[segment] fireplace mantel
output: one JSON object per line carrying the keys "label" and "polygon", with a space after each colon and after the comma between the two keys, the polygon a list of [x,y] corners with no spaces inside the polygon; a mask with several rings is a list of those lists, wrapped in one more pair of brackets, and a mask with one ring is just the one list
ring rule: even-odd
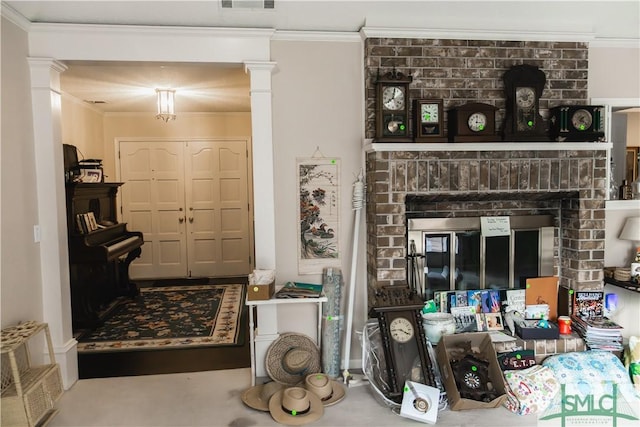
{"label": "fireplace mantel", "polygon": [[373,143],[371,139],[364,140],[364,148],[365,152],[430,152],[453,151],[506,151],[521,150],[554,151],[605,150],[612,148],[612,142],[505,142],[463,143]]}

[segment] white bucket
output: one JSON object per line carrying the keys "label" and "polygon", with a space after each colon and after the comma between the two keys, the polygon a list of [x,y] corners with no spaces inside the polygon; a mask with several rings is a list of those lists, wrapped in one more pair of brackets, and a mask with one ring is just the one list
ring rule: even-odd
{"label": "white bucket", "polygon": [[424,331],[427,338],[430,341],[432,345],[436,345],[440,340],[442,335],[454,334],[456,329],[455,321],[453,315],[449,313],[441,313],[422,313]]}

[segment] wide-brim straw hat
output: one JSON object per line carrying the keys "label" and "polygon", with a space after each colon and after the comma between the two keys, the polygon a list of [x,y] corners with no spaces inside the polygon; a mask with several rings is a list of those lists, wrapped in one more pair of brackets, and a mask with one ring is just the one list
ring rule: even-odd
{"label": "wide-brim straw hat", "polygon": [[317,395],[321,400],[324,406],[331,406],[341,401],[345,396],[345,391],[343,386],[338,381],[333,380],[323,373],[314,373],[306,376],[304,385],[306,389]]}
{"label": "wide-brim straw hat", "polygon": [[302,425],[316,421],[324,414],[324,407],[319,397],[313,393],[301,387],[289,387],[274,394],[269,401],[269,410],[272,417],[277,423],[288,425]]}
{"label": "wide-brim straw hat", "polygon": [[285,386],[279,383],[271,381],[271,382],[266,383],[253,386],[243,392],[242,396],[242,400],[247,406],[260,411],[269,411],[269,400],[275,393],[282,390]]}
{"label": "wide-brim straw hat", "polygon": [[284,333],[270,345],[267,351],[265,358],[266,371],[270,378],[279,383],[291,386],[298,384],[303,381],[306,376],[311,373],[321,372],[320,350],[313,340],[309,337],[303,334],[293,333]]}

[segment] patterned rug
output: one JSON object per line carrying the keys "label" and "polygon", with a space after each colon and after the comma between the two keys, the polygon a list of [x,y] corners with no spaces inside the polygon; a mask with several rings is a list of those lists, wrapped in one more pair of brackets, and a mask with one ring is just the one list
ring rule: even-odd
{"label": "patterned rug", "polygon": [[179,286],[151,288],[141,288],[139,297],[121,302],[110,317],[98,328],[79,338],[78,352],[109,352],[121,350],[151,350],[200,346],[220,346],[241,345],[243,337],[240,319],[244,303],[244,286],[239,284]]}

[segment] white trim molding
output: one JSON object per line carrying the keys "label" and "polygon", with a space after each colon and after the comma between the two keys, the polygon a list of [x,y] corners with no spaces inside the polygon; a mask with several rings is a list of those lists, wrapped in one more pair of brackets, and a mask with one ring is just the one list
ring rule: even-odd
{"label": "white trim molding", "polygon": [[364,26],[360,32],[363,38],[412,38],[435,39],[483,40],[507,40],[530,41],[558,41],[591,42],[595,37],[594,33],[564,32],[547,32],[496,30],[452,30],[420,28],[410,28],[368,27]]}

